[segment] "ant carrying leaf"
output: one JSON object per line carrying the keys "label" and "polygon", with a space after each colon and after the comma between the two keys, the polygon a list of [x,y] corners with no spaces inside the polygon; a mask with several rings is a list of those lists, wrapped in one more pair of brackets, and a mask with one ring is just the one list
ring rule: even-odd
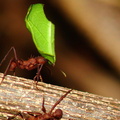
{"label": "ant carrying leaf", "polygon": [[7,74],[8,71],[13,71],[13,72],[15,76],[15,69],[17,68],[29,70],[37,69],[37,72],[35,77],[34,78],[35,81],[37,81],[36,84],[37,85],[39,79],[41,79],[42,82],[42,78],[40,74],[42,68],[45,63],[48,62],[50,64],[55,64],[56,58],[55,54],[54,35],[55,30],[54,25],[51,21],[48,20],[45,14],[44,9],[44,4],[41,4],[37,3],[39,4],[34,4],[29,7],[27,14],[25,18],[25,20],[26,26],[31,33],[33,38],[33,40],[39,52],[42,56],[34,57],[29,58],[31,59],[25,60],[18,59],[15,48],[13,47],[11,47],[11,48],[5,56],[1,62],[0,65],[2,64],[10,52],[13,51],[14,53],[14,57],[10,60],[8,65],[4,73],[4,75],[2,79],[0,84],[2,83],[4,79]]}
{"label": "ant carrying leaf", "polygon": [[13,71],[14,76],[15,74],[16,67],[17,68],[29,70],[37,69],[37,72],[34,78],[34,81],[38,81],[36,83],[37,86],[37,83],[40,79],[42,82],[42,78],[40,73],[43,66],[47,61],[44,57],[40,56],[36,57],[32,57],[27,60],[24,60],[18,59],[16,51],[14,47],[11,47],[10,49],[5,56],[1,62],[0,65],[1,67],[1,65],[5,60],[7,56],[8,56],[11,51],[13,51],[14,55],[14,57],[10,59],[9,63],[5,71],[1,81],[0,84],[2,83],[4,79],[8,72],[9,71]]}
{"label": "ant carrying leaf", "polygon": [[67,95],[68,94],[73,90],[72,89],[68,90],[63,96],[61,96],[59,100],[54,104],[49,112],[46,112],[46,109],[44,105],[44,96],[43,98],[42,109],[41,110],[43,111],[43,115],[42,113],[34,112],[25,112],[30,115],[29,116],[28,118],[23,118],[25,117],[21,114],[23,113],[18,113],[18,114],[12,117],[9,117],[8,120],[14,119],[17,115],[21,116],[24,120],[60,120],[61,119],[63,115],[63,111],[60,109],[56,109],[53,113],[53,111],[55,108]]}

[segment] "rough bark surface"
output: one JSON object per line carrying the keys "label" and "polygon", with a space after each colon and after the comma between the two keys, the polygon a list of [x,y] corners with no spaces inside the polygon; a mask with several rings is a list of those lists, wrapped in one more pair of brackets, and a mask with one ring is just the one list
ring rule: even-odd
{"label": "rough bark surface", "polygon": [[[33,86],[34,81],[27,79],[8,75],[0,86],[0,119],[2,120],[6,120],[8,116],[12,116],[17,113],[21,111],[21,112],[25,111],[40,112],[42,113],[41,108],[43,97],[45,98],[45,106],[47,110],[48,111],[49,111],[55,102],[64,94],[70,89],[66,88],[49,84],[44,83],[39,81],[38,86],[39,90],[37,90],[35,86]],[[75,90],[72,91],[72,92],[68,94],[66,98],[62,99],[64,100],[55,108],[59,108],[63,110],[64,116],[63,114],[63,119],[88,120],[120,120],[120,101],[117,100],[112,98],[104,97],[101,96]],[[3,74],[1,72],[0,77],[1,78]],[[18,119],[22,119],[19,117],[15,118]]]}

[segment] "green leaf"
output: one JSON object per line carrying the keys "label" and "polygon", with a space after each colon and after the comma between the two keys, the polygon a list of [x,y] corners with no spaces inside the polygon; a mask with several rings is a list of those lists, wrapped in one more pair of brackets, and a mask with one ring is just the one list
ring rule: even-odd
{"label": "green leaf", "polygon": [[38,50],[41,55],[42,56],[46,59],[49,60],[50,63],[54,64],[56,60],[55,52],[54,41],[54,30],[55,32],[54,24],[46,18],[44,11],[44,5],[42,4],[33,4],[33,6],[32,4],[28,10],[28,12],[25,19],[26,25],[26,26],[31,33],[33,38],[33,40]]}

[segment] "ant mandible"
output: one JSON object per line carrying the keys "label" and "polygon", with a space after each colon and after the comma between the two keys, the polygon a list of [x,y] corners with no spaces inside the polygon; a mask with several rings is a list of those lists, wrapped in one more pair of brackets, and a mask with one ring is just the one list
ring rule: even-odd
{"label": "ant mandible", "polygon": [[10,49],[2,60],[0,64],[1,67],[1,65],[5,60],[7,56],[8,56],[11,51],[13,51],[14,55],[13,59],[12,57],[11,60],[10,59],[9,63],[5,71],[1,81],[0,84],[2,83],[4,79],[8,72],[9,71],[13,71],[14,76],[15,74],[16,67],[17,68],[29,70],[37,69],[37,72],[34,78],[34,81],[38,81],[36,83],[37,86],[37,83],[40,79],[42,82],[42,78],[40,73],[43,66],[47,61],[44,57],[40,56],[32,58],[34,57],[29,58],[31,59],[26,60],[22,60],[18,59],[16,51],[14,47],[11,47]]}
{"label": "ant mandible", "polygon": [[63,115],[63,111],[60,109],[56,109],[54,113],[53,111],[55,108],[67,95],[69,93],[73,90],[71,89],[67,91],[64,95],[60,97],[60,99],[56,102],[48,113],[47,114],[46,109],[44,105],[44,96],[43,98],[42,109],[41,110],[43,111],[43,115],[42,113],[32,112],[25,112],[30,115],[28,118],[24,118],[22,114],[20,113],[19,112],[16,116],[12,117],[9,117],[8,120],[14,119],[17,115],[21,116],[23,119],[28,120],[60,120],[61,119]]}

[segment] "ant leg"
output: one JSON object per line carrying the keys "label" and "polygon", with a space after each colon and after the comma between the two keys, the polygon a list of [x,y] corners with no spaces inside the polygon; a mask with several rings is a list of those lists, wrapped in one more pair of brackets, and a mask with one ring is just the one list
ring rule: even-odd
{"label": "ant leg", "polygon": [[8,71],[11,64],[14,59],[12,58],[9,62],[9,63],[5,71],[1,81],[0,84],[2,83],[4,79],[7,74]]}
{"label": "ant leg", "polygon": [[9,118],[6,120],[11,120],[18,116],[18,115],[22,118],[24,119],[24,117],[20,111],[19,113],[18,113],[15,115],[11,117],[7,117]]}
{"label": "ant leg", "polygon": [[33,116],[37,115],[35,116],[39,115],[43,115],[40,113],[36,112],[32,112],[24,111],[24,113],[26,113],[32,116]]}
{"label": "ant leg", "polygon": [[1,62],[0,65],[1,67],[1,65],[5,60],[11,51],[13,50],[14,54],[15,60],[18,60],[16,51],[14,47],[11,47],[10,49],[4,57]]}
{"label": "ant leg", "polygon": [[44,98],[43,96],[43,98],[42,109],[41,110],[45,113],[46,113],[46,109],[44,105],[44,100],[45,102]]}
{"label": "ant leg", "polygon": [[41,76],[40,73],[43,66],[44,65],[38,65],[37,70],[36,77],[35,75],[34,80],[36,84],[36,88],[39,89],[37,88],[37,84],[40,78],[41,81],[43,81]]}
{"label": "ant leg", "polygon": [[54,104],[49,113],[51,114],[55,107],[67,96],[67,94],[71,92],[73,90],[72,89],[68,90],[63,96],[61,96],[59,100]]}
{"label": "ant leg", "polygon": [[43,81],[42,77],[40,73],[43,66],[43,63],[42,65],[38,65],[38,69],[37,72],[38,80],[40,77],[41,82],[43,82]]}

